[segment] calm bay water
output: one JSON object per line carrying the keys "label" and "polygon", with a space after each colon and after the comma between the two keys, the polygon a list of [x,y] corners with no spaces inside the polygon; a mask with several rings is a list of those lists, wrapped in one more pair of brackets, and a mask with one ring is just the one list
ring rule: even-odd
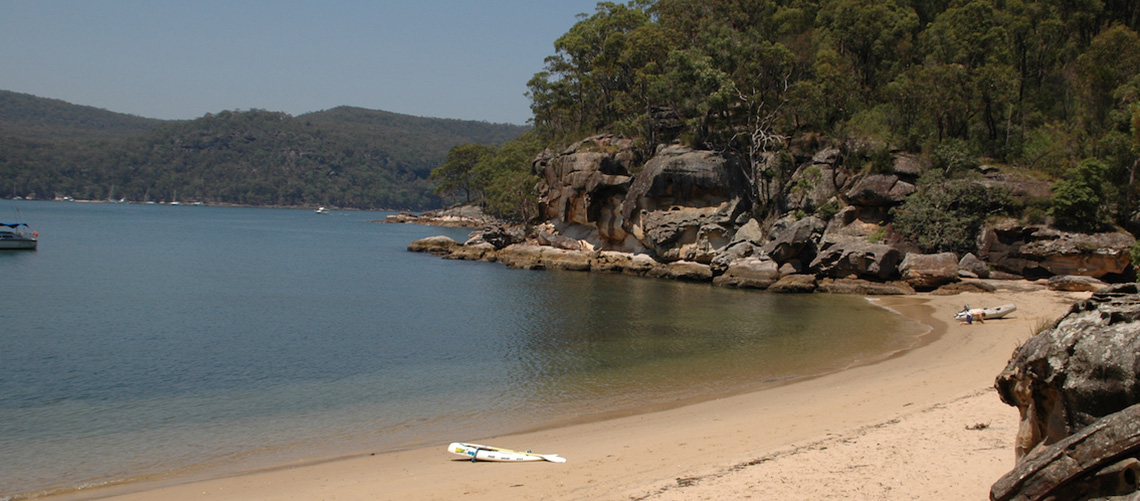
{"label": "calm bay water", "polygon": [[510,270],[497,264],[449,261],[404,250],[411,240],[441,233],[463,240],[468,230],[371,223],[384,213],[350,212],[316,215],[310,210],[12,201],[0,201],[0,220],[23,220],[41,233],[38,252],[0,252],[0,494],[1,498],[163,475],[206,475],[245,470],[309,458],[342,456],[446,443],[664,405],[752,388],[758,384],[832,371],[910,346],[921,328],[858,297],[819,295],[791,296],[604,274]]}

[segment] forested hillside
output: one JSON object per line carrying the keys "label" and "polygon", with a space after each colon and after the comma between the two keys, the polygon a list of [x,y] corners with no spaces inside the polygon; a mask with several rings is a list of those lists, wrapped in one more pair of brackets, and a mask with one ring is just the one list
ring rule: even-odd
{"label": "forested hillside", "polygon": [[[558,39],[545,68],[529,82],[536,135],[546,144],[562,145],[602,131],[639,139],[647,156],[659,145],[676,141],[699,148],[736,152],[751,160],[757,185],[783,187],[790,179],[793,158],[824,141],[843,146],[845,157],[870,169],[890,168],[882,162],[892,150],[917,153],[946,178],[960,176],[981,162],[1061,181],[1051,210],[1097,226],[1109,217],[1122,221],[1137,210],[1135,179],[1140,149],[1140,2],[1129,0],[635,0],[624,4],[603,2]],[[779,211],[778,200],[761,200],[760,209]],[[1072,208],[1103,205],[1092,214]],[[788,161],[769,163],[772,154]]]}
{"label": "forested hillside", "polygon": [[0,90],[0,133],[4,136],[17,136],[25,138],[54,139],[76,138],[91,139],[125,137],[139,134],[157,128],[164,121],[111,112],[93,107],[75,105],[59,100]]}
{"label": "forested hillside", "polygon": [[16,103],[0,107],[0,195],[45,198],[60,196],[97,200],[114,199],[294,206],[323,205],[360,208],[423,209],[441,204],[426,178],[431,169],[441,164],[450,148],[463,143],[499,144],[520,136],[528,128],[515,125],[413,117],[385,112],[345,107],[297,116],[261,110],[226,111],[187,121],[162,121],[143,119],[26,95],[2,93],[0,103]]}

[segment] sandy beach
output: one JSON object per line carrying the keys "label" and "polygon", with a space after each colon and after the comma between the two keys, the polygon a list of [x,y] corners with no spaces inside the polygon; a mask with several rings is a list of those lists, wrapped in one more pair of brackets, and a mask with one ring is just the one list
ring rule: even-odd
{"label": "sandy beach", "polygon": [[[1070,304],[1090,294],[1053,292],[1026,282],[999,282],[996,293],[947,296],[922,295],[876,299],[882,305],[932,327],[920,346],[883,361],[808,380],[668,410],[515,435],[495,437],[458,437],[454,439],[564,456],[568,463],[472,463],[447,453],[442,443],[437,447],[336,460],[189,483],[137,484],[85,491],[52,499],[190,500],[207,499],[273,500],[424,499],[708,499],[987,499],[990,485],[1013,467],[1013,443],[1018,411],[1001,403],[991,385],[1015,348],[1040,328],[1066,313]],[[1019,309],[1007,318],[966,326],[951,319],[964,304],[981,306],[1016,303]]]}

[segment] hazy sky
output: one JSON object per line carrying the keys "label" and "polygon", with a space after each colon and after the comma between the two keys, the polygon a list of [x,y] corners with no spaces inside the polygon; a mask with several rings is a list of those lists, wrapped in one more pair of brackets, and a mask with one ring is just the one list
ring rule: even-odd
{"label": "hazy sky", "polygon": [[0,88],[151,118],[188,119],[225,110],[259,108],[296,115],[346,105],[424,116],[522,124],[531,117],[525,83],[543,67],[544,58],[554,53],[553,42],[577,21],[576,13],[593,13],[597,0],[334,0],[316,1],[190,0],[0,0]]}

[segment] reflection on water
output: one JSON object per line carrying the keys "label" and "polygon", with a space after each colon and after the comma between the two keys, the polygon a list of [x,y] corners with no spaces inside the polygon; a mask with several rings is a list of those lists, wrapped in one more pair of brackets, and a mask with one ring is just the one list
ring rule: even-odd
{"label": "reflection on water", "polygon": [[753,387],[759,382],[784,380],[834,370],[876,358],[910,344],[916,331],[903,319],[884,310],[869,307],[862,298],[841,296],[788,296],[600,274],[552,273],[560,285],[532,298],[510,297],[512,304],[531,303],[530,310],[544,313],[520,316],[529,323],[520,325],[513,344],[504,351],[512,364],[512,391],[526,394],[526,400],[562,412],[594,413],[624,405],[658,404]]}
{"label": "reflection on water", "polygon": [[733,392],[764,382],[814,374],[873,359],[911,343],[917,328],[858,297],[778,295],[616,275],[511,270],[496,264],[449,261],[405,251],[409,241],[440,233],[463,239],[467,230],[370,223],[384,215],[341,211],[323,217],[299,210],[0,201],[0,216],[15,208],[41,232],[38,252],[0,254],[0,268],[10,279],[0,293],[0,485],[0,496],[176,471],[228,472],[315,456],[373,452],[462,440]]}

